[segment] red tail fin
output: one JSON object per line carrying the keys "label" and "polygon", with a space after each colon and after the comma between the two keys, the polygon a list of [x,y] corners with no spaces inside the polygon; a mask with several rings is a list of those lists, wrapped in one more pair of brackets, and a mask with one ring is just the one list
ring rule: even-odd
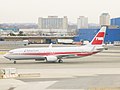
{"label": "red tail fin", "polygon": [[92,45],[99,45],[103,44],[105,35],[106,29],[106,28],[107,27],[103,26],[93,39],[91,42]]}

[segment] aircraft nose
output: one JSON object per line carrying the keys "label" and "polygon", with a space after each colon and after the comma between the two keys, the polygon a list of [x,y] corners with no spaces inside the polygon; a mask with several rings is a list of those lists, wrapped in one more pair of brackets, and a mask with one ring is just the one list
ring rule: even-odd
{"label": "aircraft nose", "polygon": [[5,56],[4,57],[8,59],[10,59],[9,56],[9,54],[7,53],[3,55]]}
{"label": "aircraft nose", "polygon": [[7,53],[3,55],[5,56],[4,57],[6,58],[7,57]]}

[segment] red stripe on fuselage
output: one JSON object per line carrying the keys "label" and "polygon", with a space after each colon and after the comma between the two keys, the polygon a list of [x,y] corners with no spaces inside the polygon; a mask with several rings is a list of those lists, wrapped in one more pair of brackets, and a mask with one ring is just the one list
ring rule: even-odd
{"label": "red stripe on fuselage", "polygon": [[89,53],[83,53],[75,54],[78,56],[87,56],[98,53],[96,52],[93,52]]}
{"label": "red stripe on fuselage", "polygon": [[22,53],[22,55],[32,55],[43,56],[56,55],[54,56],[61,55],[70,55],[83,56],[88,56],[96,53],[98,52],[48,52],[46,53]]}

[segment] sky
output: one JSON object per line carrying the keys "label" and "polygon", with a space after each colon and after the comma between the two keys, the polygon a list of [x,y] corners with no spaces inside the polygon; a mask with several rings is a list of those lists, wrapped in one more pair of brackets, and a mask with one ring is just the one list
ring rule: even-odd
{"label": "sky", "polygon": [[88,17],[89,23],[99,23],[99,16],[103,13],[109,13],[111,18],[120,17],[120,0],[0,0],[0,23],[37,23],[38,21],[38,17],[56,16],[60,17],[67,16],[70,22],[76,23],[79,16],[84,16]]}

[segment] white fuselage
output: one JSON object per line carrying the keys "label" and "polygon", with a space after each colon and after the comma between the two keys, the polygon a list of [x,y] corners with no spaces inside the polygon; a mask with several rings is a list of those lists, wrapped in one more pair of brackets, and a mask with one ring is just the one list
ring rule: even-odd
{"label": "white fuselage", "polygon": [[55,47],[39,48],[24,48],[16,49],[9,51],[10,52],[6,54],[3,56],[9,59],[17,60],[28,59],[41,59],[49,56],[58,57],[60,56],[61,58],[61,56],[66,57],[73,57],[71,56],[75,57],[79,57],[88,56],[96,53],[100,51],[95,49],[97,48],[93,46],[82,46],[80,47]]}

